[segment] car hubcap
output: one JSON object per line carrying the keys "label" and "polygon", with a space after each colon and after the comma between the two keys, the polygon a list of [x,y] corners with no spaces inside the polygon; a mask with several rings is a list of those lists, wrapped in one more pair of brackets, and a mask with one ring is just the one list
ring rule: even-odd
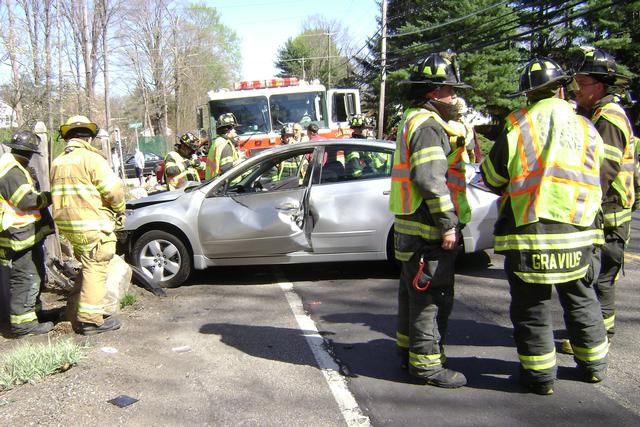
{"label": "car hubcap", "polygon": [[140,256],[139,263],[146,276],[150,278],[157,283],[170,280],[177,274],[180,269],[182,261],[180,254],[176,246],[167,240],[154,240],[145,245],[142,249]]}

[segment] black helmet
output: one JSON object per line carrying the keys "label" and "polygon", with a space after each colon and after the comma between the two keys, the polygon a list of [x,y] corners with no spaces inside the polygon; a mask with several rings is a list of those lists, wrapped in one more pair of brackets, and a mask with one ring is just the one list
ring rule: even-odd
{"label": "black helmet", "polygon": [[21,131],[14,133],[10,142],[5,142],[4,144],[16,150],[37,153],[39,148],[40,140],[39,136],[32,132],[27,130]]}
{"label": "black helmet", "polygon": [[196,150],[200,147],[200,143],[198,138],[192,133],[191,132],[187,132],[180,137],[179,143],[185,145],[195,151]]}
{"label": "black helmet", "polygon": [[576,75],[586,75],[591,76],[609,85],[622,86],[626,86],[629,82],[629,78],[617,72],[617,65],[614,57],[607,52],[601,49],[587,46],[583,46],[578,54],[574,58],[572,66],[573,70]]}
{"label": "black helmet", "polygon": [[[443,55],[436,53],[431,53],[426,57],[418,61],[410,70],[409,79],[401,83],[420,84],[426,84],[436,86],[450,86],[460,88],[470,88],[470,86],[463,82],[461,79],[456,59],[456,55],[451,53]],[[445,56],[450,56],[451,60],[446,58]]]}
{"label": "black helmet", "polygon": [[513,97],[528,93],[532,91],[546,87],[555,83],[559,85],[565,85],[571,83],[572,77],[565,73],[559,64],[550,58],[542,57],[536,58],[529,61],[524,68],[520,76],[519,91],[506,96]]}

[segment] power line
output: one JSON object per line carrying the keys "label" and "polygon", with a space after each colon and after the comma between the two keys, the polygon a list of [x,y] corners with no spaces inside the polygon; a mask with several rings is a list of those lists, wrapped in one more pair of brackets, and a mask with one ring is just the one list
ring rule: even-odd
{"label": "power line", "polygon": [[389,35],[388,38],[394,38],[421,33],[432,30],[447,26],[461,21],[471,17],[476,16],[484,12],[503,5],[509,3],[509,1],[501,1],[485,8],[471,13],[464,16],[453,19],[437,25],[407,32]]}

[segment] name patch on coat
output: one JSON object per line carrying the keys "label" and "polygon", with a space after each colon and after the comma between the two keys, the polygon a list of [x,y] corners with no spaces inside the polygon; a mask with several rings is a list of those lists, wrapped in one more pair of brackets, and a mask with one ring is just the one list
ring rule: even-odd
{"label": "name patch on coat", "polygon": [[581,265],[582,251],[574,251],[572,252],[568,252],[558,253],[554,252],[550,253],[535,253],[531,254],[531,258],[530,265],[533,270],[541,271],[573,269]]}

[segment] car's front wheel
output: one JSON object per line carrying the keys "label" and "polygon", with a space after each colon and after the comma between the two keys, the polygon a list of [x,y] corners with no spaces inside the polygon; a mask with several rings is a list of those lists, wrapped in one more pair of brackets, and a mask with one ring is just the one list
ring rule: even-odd
{"label": "car's front wheel", "polygon": [[161,230],[153,230],[145,233],[136,241],[133,247],[132,260],[135,266],[139,267],[148,278],[160,286],[166,288],[176,287],[183,283],[188,277],[191,271],[191,264],[188,250],[182,241],[176,236]]}

